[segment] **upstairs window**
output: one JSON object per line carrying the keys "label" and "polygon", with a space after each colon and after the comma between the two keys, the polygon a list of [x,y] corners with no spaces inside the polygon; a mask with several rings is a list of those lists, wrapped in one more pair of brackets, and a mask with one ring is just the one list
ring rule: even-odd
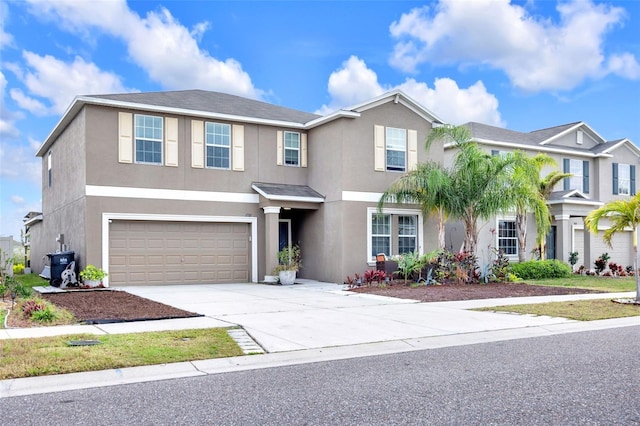
{"label": "upstairs window", "polygon": [[386,169],[389,171],[398,171],[402,172],[406,171],[407,134],[405,129],[387,127],[385,132],[386,146]]}
{"label": "upstairs window", "polygon": [[49,151],[47,157],[47,169],[48,183],[48,187],[51,187],[52,185],[52,153],[53,152]]}
{"label": "upstairs window", "polygon": [[635,165],[613,163],[613,195],[635,195],[636,191],[635,184]]}
{"label": "upstairs window", "polygon": [[285,165],[296,166],[300,166],[300,133],[296,132],[284,131],[284,161]]}
{"label": "upstairs window", "polygon": [[206,167],[211,168],[230,169],[231,132],[231,127],[229,124],[215,123],[207,122],[205,130],[206,158]]}
{"label": "upstairs window", "polygon": [[577,190],[585,194],[589,194],[589,162],[580,160],[570,159],[564,159],[563,162],[564,173],[571,173],[573,176],[566,178],[564,182],[564,190]]}
{"label": "upstairs window", "polygon": [[163,139],[163,121],[162,117],[146,115],[141,115],[135,114],[135,161],[138,163],[157,164],[162,165]]}

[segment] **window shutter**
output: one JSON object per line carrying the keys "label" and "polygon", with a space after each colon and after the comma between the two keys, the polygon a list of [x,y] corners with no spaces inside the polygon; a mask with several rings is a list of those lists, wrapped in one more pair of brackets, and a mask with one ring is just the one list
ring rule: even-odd
{"label": "window shutter", "polygon": [[301,145],[300,149],[301,161],[301,167],[307,167],[307,158],[308,154],[307,149],[307,134],[305,133],[301,133]]}
{"label": "window shutter", "polygon": [[165,120],[165,166],[178,167],[178,119],[176,118],[167,117]]}
{"label": "window shutter", "polygon": [[283,165],[284,150],[283,147],[283,131],[277,131],[277,165]]}
{"label": "window shutter", "polygon": [[118,117],[119,122],[118,126],[118,161],[121,163],[133,163],[133,115],[130,113],[119,112]]}
{"label": "window shutter", "polygon": [[632,196],[636,194],[636,189],[635,170],[635,165],[630,165],[630,195],[632,195]]}
{"label": "window shutter", "polygon": [[612,190],[614,195],[618,194],[619,189],[618,188],[618,163],[613,163],[612,175],[613,177],[613,186]]}
{"label": "window shutter", "polygon": [[410,171],[416,170],[418,162],[417,147],[417,130],[407,130],[407,170]]}
{"label": "window shutter", "polygon": [[[563,160],[563,169],[564,173],[569,173],[570,167],[570,160],[566,158],[564,159]],[[564,179],[564,189],[565,191],[570,189],[570,177],[568,177]]]}
{"label": "window shutter", "polygon": [[192,168],[204,168],[204,122],[197,120],[191,120],[191,146]]}
{"label": "window shutter", "polygon": [[589,162],[587,161],[583,161],[583,191],[584,195],[589,193]]}
{"label": "window shutter", "polygon": [[232,169],[235,171],[244,171],[244,125],[232,125],[232,144],[233,148],[232,157]]}
{"label": "window shutter", "polygon": [[386,158],[385,151],[385,131],[384,126],[374,125],[374,171],[385,171]]}

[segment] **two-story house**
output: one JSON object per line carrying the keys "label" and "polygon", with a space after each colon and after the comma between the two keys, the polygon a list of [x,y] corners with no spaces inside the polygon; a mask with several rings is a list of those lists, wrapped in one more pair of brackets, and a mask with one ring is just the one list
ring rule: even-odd
{"label": "two-story house", "polygon": [[[615,235],[612,248],[603,242],[601,233],[594,235],[585,230],[584,219],[589,212],[616,198],[625,197],[636,194],[636,165],[640,160],[640,149],[628,139],[608,141],[603,138],[584,122],[577,122],[524,133],[477,123],[465,123],[474,140],[494,155],[519,150],[535,155],[539,153],[549,154],[556,162],[558,167],[546,167],[541,174],[541,178],[554,169],[572,174],[557,185],[548,200],[552,221],[551,231],[546,237],[546,258],[554,258],[567,262],[570,252],[576,251],[579,255],[578,264],[593,269],[593,262],[603,253],[609,253],[611,261],[625,266],[633,264],[632,235],[631,231]],[[503,214],[479,226],[478,256],[482,262],[487,262],[491,254],[490,248],[502,249],[512,260],[517,261],[518,242],[515,215]],[[460,247],[464,236],[459,225],[452,224],[448,227],[450,240],[455,250]],[[534,220],[530,219],[528,223],[527,253],[533,253],[536,233]],[[445,163],[455,155],[455,148],[448,143],[445,147]],[[600,225],[602,230],[607,229],[606,221]]]}
{"label": "two-story house", "polygon": [[434,144],[428,153],[423,144],[433,125],[442,123],[435,115],[401,92],[395,90],[352,107],[322,116],[227,94],[197,90],[84,96],[76,98],[36,153],[43,161],[43,214],[32,225],[32,268],[42,270],[42,256],[59,248],[56,238],[61,235],[67,249],[74,251],[81,268],[89,263],[106,269],[110,285],[253,282],[264,280],[277,264],[277,251],[285,245],[300,244],[303,258],[301,277],[341,283],[346,276],[373,267],[376,253],[396,254],[408,251],[424,252],[436,247],[434,223],[416,207],[398,206],[379,213],[376,206],[382,192],[399,176],[427,159],[443,162],[443,144]]}

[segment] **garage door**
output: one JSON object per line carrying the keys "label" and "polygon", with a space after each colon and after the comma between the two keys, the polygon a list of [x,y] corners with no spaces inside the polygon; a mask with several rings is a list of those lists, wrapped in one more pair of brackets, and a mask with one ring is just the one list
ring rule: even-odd
{"label": "garage door", "polygon": [[[604,231],[600,230],[594,239],[594,246],[592,250],[592,256],[597,257],[604,253],[608,253],[610,257],[609,262],[613,262],[625,266],[633,264],[633,256],[632,233],[626,232],[616,233],[612,239],[612,247],[610,247],[604,242],[602,238]],[[584,234],[582,229],[576,229],[574,234],[575,240],[575,250],[579,252],[580,259],[578,264],[583,264],[584,242]],[[587,266],[593,270],[593,263]]]}
{"label": "garage door", "polygon": [[155,221],[121,221],[113,220],[109,228],[109,277],[111,285],[146,285],[250,282],[251,270],[250,247],[250,225],[246,223],[165,222]]}

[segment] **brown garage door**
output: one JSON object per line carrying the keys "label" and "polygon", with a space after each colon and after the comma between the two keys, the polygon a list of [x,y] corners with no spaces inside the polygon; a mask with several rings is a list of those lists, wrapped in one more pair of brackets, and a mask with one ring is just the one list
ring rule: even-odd
{"label": "brown garage door", "polygon": [[164,222],[156,221],[121,221],[113,220],[109,228],[109,279],[111,285],[151,285],[249,282],[251,269],[250,250],[250,225],[245,223]]}

